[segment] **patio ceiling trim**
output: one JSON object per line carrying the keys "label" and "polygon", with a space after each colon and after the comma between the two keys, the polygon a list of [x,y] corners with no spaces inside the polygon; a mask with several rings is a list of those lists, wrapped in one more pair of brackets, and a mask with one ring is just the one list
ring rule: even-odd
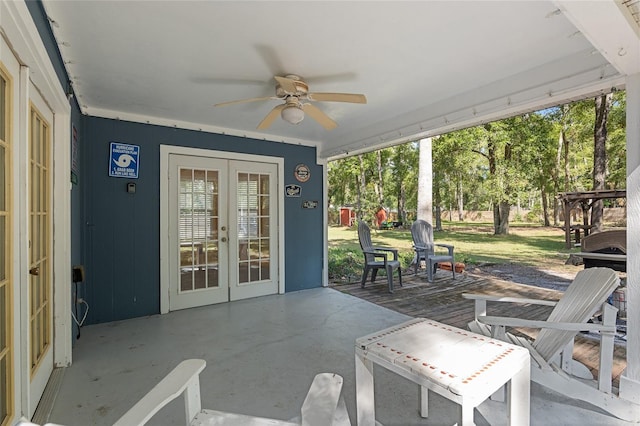
{"label": "patio ceiling trim", "polygon": [[83,113],[91,116],[110,119],[129,121],[139,123],[169,127],[220,134],[267,141],[287,143],[314,147],[319,145],[317,142],[308,140],[288,137],[281,137],[277,135],[269,135],[264,133],[248,131],[242,131],[235,129],[171,119],[149,115],[126,113],[127,112],[95,108],[84,105]]}
{"label": "patio ceiling trim", "polygon": [[[435,136],[505,118],[519,115],[566,103],[584,99],[624,88],[625,78],[619,74],[608,64],[602,64],[579,76],[568,76],[564,79],[553,81],[520,91],[511,90],[518,85],[516,81],[503,80],[467,93],[452,98],[447,102],[430,105],[412,115],[413,122],[405,127],[377,135],[377,131],[386,127],[384,121],[370,131],[370,135],[356,143],[341,146],[328,152],[320,152],[319,156],[329,161],[425,138]],[[517,77],[517,81],[524,81],[535,73],[529,72]],[[471,103],[478,98],[489,100],[476,104]]]}
{"label": "patio ceiling trim", "polygon": [[635,20],[629,7],[614,1],[602,1],[590,2],[589,7],[585,7],[581,2],[563,0],[555,2],[559,9],[567,18],[586,38],[621,74],[630,75],[640,72],[640,24]]}

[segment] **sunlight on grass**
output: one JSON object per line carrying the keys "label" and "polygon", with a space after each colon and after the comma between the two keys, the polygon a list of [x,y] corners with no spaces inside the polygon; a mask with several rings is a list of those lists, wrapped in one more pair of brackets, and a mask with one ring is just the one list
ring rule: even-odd
{"label": "sunlight on grass", "polygon": [[[562,229],[550,227],[532,226],[528,224],[513,224],[510,228],[510,235],[502,236],[493,235],[493,225],[488,223],[443,222],[444,231],[435,232],[434,238],[436,243],[443,243],[455,245],[456,260],[468,264],[495,263],[517,263],[529,265],[540,265],[540,263],[563,264],[571,250],[564,249],[564,233]],[[397,248],[405,257],[413,254],[410,230],[372,230],[372,241],[377,245]],[[328,233],[329,237],[329,248],[351,249],[360,253],[356,227],[351,228],[331,226]]]}

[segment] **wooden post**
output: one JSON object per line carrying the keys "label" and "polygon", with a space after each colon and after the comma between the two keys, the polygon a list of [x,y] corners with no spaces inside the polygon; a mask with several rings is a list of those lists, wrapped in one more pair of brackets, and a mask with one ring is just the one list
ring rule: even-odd
{"label": "wooden post", "polygon": [[571,211],[571,203],[567,198],[563,198],[564,215],[565,235],[565,244],[567,249],[571,249],[571,219],[570,215]]}

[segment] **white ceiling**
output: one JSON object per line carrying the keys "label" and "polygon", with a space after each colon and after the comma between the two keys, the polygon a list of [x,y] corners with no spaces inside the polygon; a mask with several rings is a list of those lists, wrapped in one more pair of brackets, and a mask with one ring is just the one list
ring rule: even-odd
{"label": "white ceiling", "polygon": [[[637,0],[563,1],[319,1],[77,1],[43,0],[81,108],[85,114],[317,146],[320,158],[333,158],[443,132],[508,115],[557,104],[623,86],[625,75],[640,72],[640,27],[637,21]],[[278,102],[274,100],[214,108],[215,103],[275,94],[273,75],[298,74],[306,79],[312,92],[345,92],[366,94],[367,105],[323,102],[315,104],[338,123],[339,127],[328,132],[309,117],[296,126],[278,119],[267,131],[259,132],[255,127]]]}

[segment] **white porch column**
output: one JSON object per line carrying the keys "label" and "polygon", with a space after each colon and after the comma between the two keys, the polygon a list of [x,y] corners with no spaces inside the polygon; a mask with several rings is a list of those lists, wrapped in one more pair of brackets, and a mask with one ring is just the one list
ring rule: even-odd
{"label": "white porch column", "polygon": [[433,225],[432,210],[432,179],[433,168],[432,165],[432,138],[426,138],[419,141],[419,165],[418,186],[417,209],[417,219],[422,219]]}
{"label": "white porch column", "polygon": [[626,84],[627,109],[626,113],[627,163],[627,328],[627,367],[621,378],[619,396],[640,404],[640,72],[627,77]]}

